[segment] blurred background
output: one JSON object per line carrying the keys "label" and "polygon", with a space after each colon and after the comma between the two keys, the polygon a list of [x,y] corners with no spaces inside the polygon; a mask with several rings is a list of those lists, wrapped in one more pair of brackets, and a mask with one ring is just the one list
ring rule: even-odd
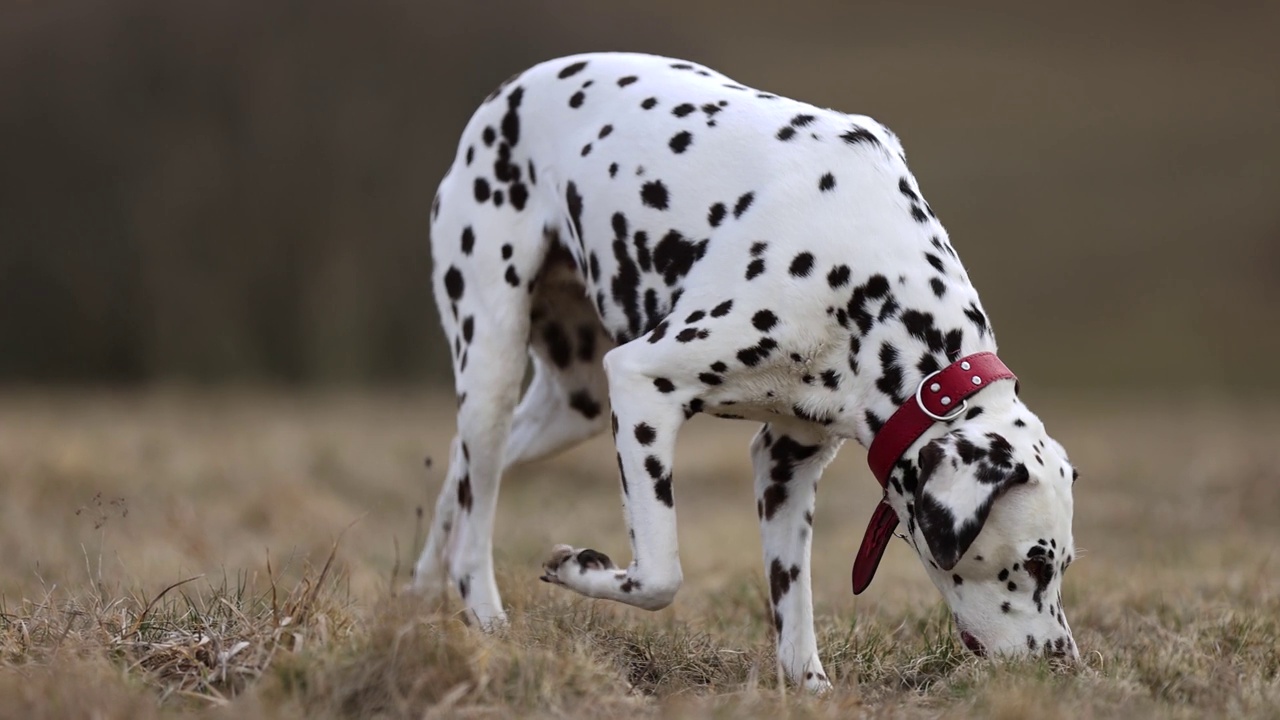
{"label": "blurred background", "polygon": [[[918,182],[958,248],[1029,402],[1081,469],[1074,526],[1077,556],[1064,590],[1079,644],[1106,662],[1073,686],[1045,685],[1004,714],[1025,717],[1052,695],[1067,717],[1127,713],[1119,698],[1150,697],[1164,716],[1242,716],[1252,706],[1276,715],[1280,590],[1280,372],[1280,0],[1055,3],[651,0],[645,3],[477,0],[0,0],[0,656],[6,665],[68,659],[99,653],[55,613],[46,645],[28,645],[29,621],[12,619],[61,596],[94,598],[115,612],[198,576],[165,597],[216,597],[218,584],[264,589],[315,573],[340,543],[331,580],[364,614],[405,582],[446,471],[455,410],[447,349],[431,299],[428,219],[432,198],[470,114],[498,83],[538,61],[587,50],[647,51],[699,62],[755,87],[878,119],[900,134]],[[606,602],[576,606],[644,628],[709,628],[724,647],[770,649],[748,444],[754,425],[693,418],[675,469],[686,584],[678,603],[656,615]],[[626,558],[611,437],[602,435],[572,451],[513,473],[502,488],[494,548],[505,599],[527,617],[556,617],[571,599],[536,578],[547,549],[562,541]],[[880,490],[851,443],[825,474],[814,524],[814,598],[824,627],[891,632],[899,668],[916,667],[922,618],[948,615],[907,543],[891,543],[875,584],[856,600],[849,592],[849,566]],[[159,677],[113,640],[100,647],[113,664],[99,684],[59,671],[57,684],[104,716],[140,717],[138,710],[103,714],[100,687],[142,687]],[[936,684],[912,670],[891,686],[929,714],[971,693],[967,674]],[[26,671],[0,671],[0,707],[54,707]],[[296,687],[325,688],[324,677],[280,659]],[[269,702],[231,715],[290,717]],[[1087,696],[1090,711],[1057,701]],[[347,653],[336,619],[332,647]]]}
{"label": "blurred background", "polygon": [[573,52],[614,49],[673,55],[711,66],[745,84],[882,120],[903,138],[913,170],[960,252],[995,324],[1005,357],[1031,387],[1071,393],[1207,394],[1237,397],[1278,388],[1276,314],[1280,299],[1280,2],[1043,4],[919,2],[708,2],[653,0],[645,3],[278,0],[8,0],[0,11],[0,384],[19,385],[283,384],[307,387],[450,383],[449,362],[430,297],[427,219],[430,202],[469,114],[497,83],[534,62]]}

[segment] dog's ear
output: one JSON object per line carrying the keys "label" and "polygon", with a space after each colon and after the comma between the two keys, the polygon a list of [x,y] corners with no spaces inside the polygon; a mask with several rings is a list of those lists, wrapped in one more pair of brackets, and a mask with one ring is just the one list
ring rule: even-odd
{"label": "dog's ear", "polygon": [[1025,465],[1012,463],[1011,449],[1003,437],[993,434],[986,435],[985,445],[974,443],[958,431],[927,443],[918,454],[920,470],[915,495],[916,521],[936,563],[945,571],[951,570],[968,549],[983,527],[994,503],[1009,488],[1028,481],[1029,475]]}

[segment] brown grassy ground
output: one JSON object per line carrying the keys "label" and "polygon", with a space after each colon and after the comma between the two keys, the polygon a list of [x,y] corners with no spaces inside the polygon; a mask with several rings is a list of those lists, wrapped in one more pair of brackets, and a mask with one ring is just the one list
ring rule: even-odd
{"label": "brown grassy ground", "polygon": [[750,424],[697,419],[683,435],[676,480],[686,584],[674,607],[656,614],[580,599],[536,581],[539,561],[554,542],[564,541],[626,556],[611,454],[605,438],[517,473],[503,489],[497,542],[500,582],[515,619],[506,634],[482,638],[449,612],[433,612],[396,593],[418,548],[416,508],[430,507],[444,468],[423,469],[423,453],[443,459],[452,430],[451,399],[425,393],[307,397],[264,394],[53,395],[9,392],[0,402],[0,718],[225,716],[232,717],[601,717],[624,716],[926,717],[961,714],[1001,717],[1170,716],[1280,717],[1280,584],[1275,581],[1280,537],[1280,411],[1209,402],[1108,404],[1031,398],[1083,473],[1076,492],[1079,555],[1064,593],[1086,666],[1066,674],[1038,664],[996,668],[961,655],[941,601],[906,546],[895,542],[871,591],[855,600],[848,588],[850,562],[876,493],[859,448],[849,445],[825,478],[815,524],[815,586],[822,652],[838,690],[816,701],[779,688],[773,662],[747,455]]}

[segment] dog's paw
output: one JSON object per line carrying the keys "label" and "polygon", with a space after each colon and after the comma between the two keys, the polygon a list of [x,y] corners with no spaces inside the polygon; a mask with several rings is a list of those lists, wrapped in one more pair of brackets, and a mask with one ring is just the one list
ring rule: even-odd
{"label": "dog's paw", "polygon": [[576,568],[579,574],[592,570],[609,570],[617,568],[607,555],[591,549],[576,549],[566,544],[559,544],[554,547],[550,556],[543,564],[543,573],[540,579],[545,582],[560,585],[564,585],[563,575]]}
{"label": "dog's paw", "polygon": [[553,547],[551,555],[543,564],[543,573],[540,579],[545,582],[560,585],[565,584],[560,579],[558,574],[561,567],[569,558],[573,556],[574,550],[571,546],[563,544],[559,544]]}
{"label": "dog's paw", "polygon": [[805,690],[816,695],[827,695],[833,688],[832,684],[825,674],[819,673],[806,673],[806,677],[803,683]]}

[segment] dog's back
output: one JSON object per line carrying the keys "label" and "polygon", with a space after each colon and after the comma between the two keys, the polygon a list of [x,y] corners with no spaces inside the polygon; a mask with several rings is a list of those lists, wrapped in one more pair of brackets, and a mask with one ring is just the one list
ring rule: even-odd
{"label": "dog's back", "polygon": [[[790,294],[788,274],[767,272],[774,262],[789,265],[802,252],[852,265],[854,277],[925,262],[925,250],[951,265],[957,280],[967,280],[929,206],[918,196],[896,136],[869,117],[844,114],[746,87],[723,75],[683,61],[644,54],[608,53],[567,57],[539,64],[505,82],[475,113],[462,136],[455,163],[441,187],[440,198],[453,198],[445,209],[503,217],[508,227],[488,243],[541,244],[545,235],[571,255],[590,298],[610,335],[622,342],[649,331],[672,310],[682,291],[728,283],[728,277],[709,282],[689,277],[699,272],[752,281],[750,293]],[[769,250],[751,258],[739,251],[761,241]],[[448,244],[452,233],[441,227],[432,236]],[[812,302],[823,313],[830,299],[813,295]]]}

